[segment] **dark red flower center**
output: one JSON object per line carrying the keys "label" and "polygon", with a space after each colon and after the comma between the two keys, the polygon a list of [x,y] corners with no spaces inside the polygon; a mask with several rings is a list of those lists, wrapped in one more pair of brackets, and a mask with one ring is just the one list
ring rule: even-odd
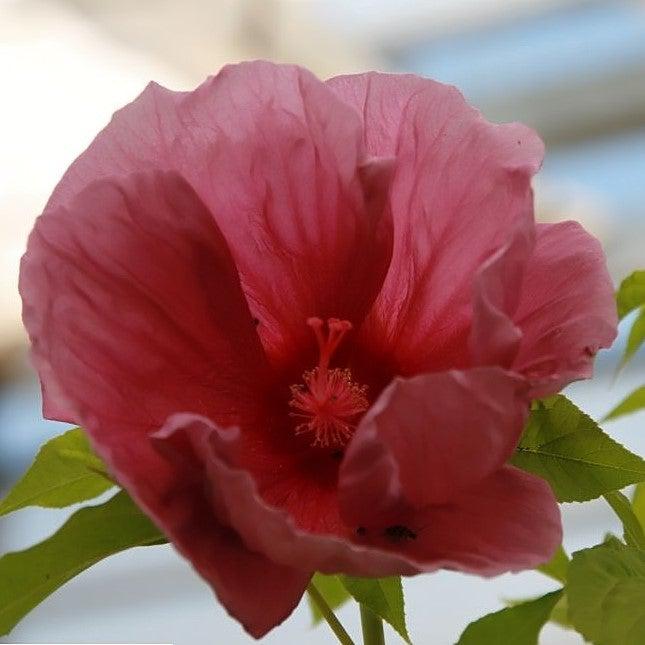
{"label": "dark red flower center", "polygon": [[351,371],[346,368],[329,368],[330,361],[345,335],[353,327],[349,321],[331,318],[327,322],[325,332],[325,323],[319,318],[308,318],[307,323],[314,332],[319,348],[319,362],[317,367],[303,374],[303,383],[291,387],[292,399],[288,402],[294,411],[291,415],[303,420],[295,429],[296,434],[310,434],[312,446],[329,447],[342,447],[348,442],[354,432],[356,417],[368,409],[369,403],[366,397],[367,386],[356,384],[352,379]]}

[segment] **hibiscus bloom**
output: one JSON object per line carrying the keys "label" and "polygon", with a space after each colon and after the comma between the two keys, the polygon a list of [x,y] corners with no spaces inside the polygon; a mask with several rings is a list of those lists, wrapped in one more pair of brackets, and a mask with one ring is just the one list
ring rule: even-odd
{"label": "hibiscus bloom", "polygon": [[173,92],[154,84],[118,113],[62,178],[30,238],[20,277],[25,319],[43,389],[45,416],[81,423],[113,474],[211,586],[227,609],[253,636],[261,636],[292,613],[315,571],[363,576],[410,575],[446,568],[487,576],[536,566],[549,558],[562,538],[558,508],[547,483],[506,464],[520,437],[532,398],[557,392],[569,381],[590,376],[593,354],[613,341],[616,325],[613,292],[599,243],[576,224],[535,225],[530,181],[542,161],[543,145],[533,131],[519,124],[489,124],[454,88],[417,77],[371,73],[320,81],[304,69],[258,62],[227,67],[192,92]]}

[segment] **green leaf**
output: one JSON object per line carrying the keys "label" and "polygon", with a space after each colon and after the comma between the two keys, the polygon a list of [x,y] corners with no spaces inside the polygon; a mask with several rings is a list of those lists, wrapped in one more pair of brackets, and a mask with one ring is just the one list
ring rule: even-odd
{"label": "green leaf", "polygon": [[645,386],[641,386],[629,395],[619,404],[608,413],[603,419],[603,421],[607,421],[629,414],[634,413],[642,409],[645,409]]}
{"label": "green leaf", "polygon": [[[313,577],[313,582],[316,587],[332,610],[336,609],[345,603],[351,596],[341,581],[338,576],[316,573]],[[323,617],[314,601],[308,596],[309,603],[312,615],[312,619],[313,625],[317,625],[323,618]]]}
{"label": "green leaf", "polygon": [[623,280],[616,295],[618,314],[620,320],[633,310],[645,304],[645,270],[640,270],[634,272],[629,276]]}
{"label": "green leaf", "polygon": [[27,614],[54,591],[80,573],[108,556],[133,547],[165,543],[165,538],[153,524],[138,508],[125,492],[121,491],[104,504],[84,508],[76,512],[56,533],[46,540],[25,551],[7,554],[0,558],[0,635],[6,635]]}
{"label": "green leaf", "polygon": [[566,593],[564,590],[560,598],[557,602],[552,611],[549,618],[549,622],[556,624],[564,629],[571,630],[573,626],[568,617],[568,603]]}
{"label": "green leaf", "polygon": [[645,484],[642,483],[637,485],[634,491],[632,502],[632,508],[642,527],[645,531]]}
{"label": "green leaf", "polygon": [[629,545],[645,551],[645,534],[642,526],[632,507],[632,503],[625,495],[618,491],[614,491],[604,495],[606,500],[620,519],[623,526],[625,542]]}
{"label": "green leaf", "polygon": [[559,582],[566,583],[569,559],[561,544],[549,562],[548,562],[535,568],[542,573]]}
{"label": "green leaf", "polygon": [[[569,620],[568,615],[568,606],[566,594],[566,589],[563,588],[561,596],[553,608],[549,617],[548,622],[551,622],[565,629],[573,629],[573,626]],[[525,598],[523,599],[505,599],[504,602],[508,607],[514,607],[537,599],[539,598]]]}
{"label": "green leaf", "polygon": [[625,365],[637,352],[645,341],[645,307],[642,307],[638,316],[632,325],[628,338],[627,343],[623,357],[621,361],[621,367]]}
{"label": "green leaf", "polygon": [[569,608],[569,618],[577,630],[588,640],[598,645],[642,645],[645,641],[645,553],[632,547],[626,546],[614,539],[598,546],[575,553],[572,558],[567,589]]}
{"label": "green leaf", "polygon": [[487,615],[470,624],[461,635],[457,645],[496,645],[503,643],[510,645],[537,645],[539,635],[544,625],[548,622],[552,612],[563,592],[559,590],[547,594],[539,598],[518,604]]}
{"label": "green leaf", "polygon": [[565,502],[590,500],[610,491],[619,490],[630,484],[645,481],[645,461],[606,435],[598,425],[564,396],[560,395],[535,403],[529,421],[511,462],[518,467],[546,479],[550,484],[559,501]]}
{"label": "green leaf", "polygon": [[406,626],[403,591],[400,577],[372,578],[359,578],[348,576],[339,576],[348,592],[359,602],[365,605],[392,626],[406,642],[411,643]]}
{"label": "green leaf", "polygon": [[91,499],[96,497],[113,487],[114,483],[109,477],[101,460],[93,453],[86,436],[80,428],[75,428],[47,442],[40,450],[33,464],[0,504],[0,516],[30,506],[36,506],[50,508],[60,508]]}
{"label": "green leaf", "polygon": [[634,322],[631,328],[623,358],[622,358],[620,367],[622,367],[629,361],[642,345],[645,341],[645,270],[641,270],[634,272],[622,282],[616,295],[618,315],[621,320],[629,313],[640,308],[640,313]]}

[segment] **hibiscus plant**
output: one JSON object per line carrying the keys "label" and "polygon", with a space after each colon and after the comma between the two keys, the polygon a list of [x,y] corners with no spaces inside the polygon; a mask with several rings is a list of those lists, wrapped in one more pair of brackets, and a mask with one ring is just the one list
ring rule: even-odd
{"label": "hibiscus plant", "polygon": [[[59,508],[88,501],[53,536],[27,550],[0,558],[0,633],[8,633],[31,609],[64,583],[99,560],[126,549],[170,542],[210,586],[224,607],[252,637],[260,638],[287,618],[307,592],[316,618],[326,620],[339,643],[353,643],[333,611],[351,597],[360,603],[364,644],[382,644],[384,619],[408,642],[401,577],[448,569],[485,577],[536,568],[557,582],[557,590],[478,619],[456,638],[461,645],[485,643],[535,644],[543,624],[555,619],[600,645],[645,643],[645,492],[639,487],[631,500],[620,490],[645,480],[645,461],[617,443],[560,392],[569,382],[590,377],[595,354],[615,341],[618,320],[638,309],[624,360],[628,360],[645,340],[645,271],[634,272],[615,293],[599,242],[576,223],[535,224],[531,180],[541,165],[544,144],[532,130],[520,124],[489,124],[454,88],[416,76],[373,73],[337,77],[324,82],[296,66],[256,62],[227,67],[192,92],[173,92],[153,83],[120,111],[65,173],[32,231],[21,267],[20,292],[46,417],[78,425],[43,446],[31,468],[0,504],[0,516],[31,506]],[[559,502],[582,502],[604,496],[624,524],[624,534],[568,556],[563,549]],[[643,386],[606,416],[605,422],[645,407]]]}

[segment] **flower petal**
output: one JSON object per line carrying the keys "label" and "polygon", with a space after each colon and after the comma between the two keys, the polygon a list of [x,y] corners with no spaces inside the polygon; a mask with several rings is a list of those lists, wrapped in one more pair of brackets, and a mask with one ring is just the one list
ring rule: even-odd
{"label": "flower petal", "polygon": [[511,319],[517,310],[527,265],[535,243],[535,227],[533,221],[524,218],[509,236],[509,240],[480,267],[475,276],[472,321],[469,339],[472,361],[477,365],[498,365],[509,369],[518,353],[522,337],[522,332]]}
{"label": "flower petal", "polygon": [[[263,554],[271,561],[305,571],[340,572],[362,576],[380,576],[416,573],[416,568],[405,559],[389,551],[355,544],[349,528],[346,535],[316,533],[297,527],[292,516],[287,512],[267,503],[260,495],[255,481],[249,472],[237,462],[244,458],[242,435],[235,427],[223,430],[204,417],[190,414],[177,414],[170,418],[164,428],[154,436],[159,449],[165,455],[185,454],[186,443],[196,446],[195,454],[203,460],[203,474],[210,496],[212,512],[240,535],[244,543],[251,551]],[[210,450],[204,449],[203,437],[208,437]]]}
{"label": "flower petal", "polygon": [[[240,434],[236,429],[222,430],[203,417],[181,414],[172,417],[155,439],[162,454],[180,454],[186,442],[196,446],[195,454],[202,458],[208,477],[212,512],[235,531],[250,550],[263,554],[272,561],[303,570],[366,576],[410,575],[421,572],[447,568],[485,575],[491,575],[533,567],[549,559],[562,538],[558,506],[546,482],[507,465],[488,477],[472,490],[459,496],[450,504],[428,507],[410,514],[408,523],[416,532],[413,539],[398,539],[390,532],[350,531],[344,536],[308,532],[298,528],[289,514],[268,504],[262,499],[250,474],[236,465],[240,448]],[[208,437],[210,452],[204,449],[204,437]]]}
{"label": "flower petal", "polygon": [[497,575],[506,572],[533,568],[549,560],[561,542],[562,532],[559,509],[552,491],[544,480],[510,466],[506,466],[449,505],[430,507],[409,522],[417,537],[400,545],[400,551],[426,568],[434,561],[442,561],[442,567],[485,576]]}
{"label": "flower petal", "polygon": [[23,259],[20,282],[24,322],[32,342],[34,360],[49,397],[48,404],[73,412],[77,423],[96,420],[101,433],[104,425],[118,424],[123,434],[159,427],[171,412],[181,409],[206,412],[223,423],[245,423],[260,412],[263,388],[270,382],[268,367],[226,245],[211,215],[188,184],[175,173],[134,174],[120,181],[101,180],[80,193],[68,207],[56,208],[38,220]]}
{"label": "flower petal", "polygon": [[139,96],[132,102],[116,112],[109,123],[95,138],[90,145],[70,166],[54,190],[45,208],[45,213],[60,206],[69,206],[72,200],[89,184],[99,179],[127,175],[133,172],[148,170],[166,170],[176,167],[181,149],[172,145],[183,127],[177,115],[177,107],[187,93],[171,91],[151,81]]}
{"label": "flower petal", "polygon": [[[236,532],[231,529],[226,520],[214,513],[204,485],[202,460],[187,446],[173,446],[173,452],[165,450],[161,453],[153,447],[161,443],[159,438],[172,434],[169,424],[164,425],[152,442],[147,436],[139,435],[116,442],[114,434],[100,433],[97,448],[100,453],[109,457],[113,473],[180,552],[209,584],[224,607],[254,638],[260,638],[288,617],[298,604],[311,578],[311,572],[302,571],[272,562],[262,555],[249,550]],[[203,434],[194,438],[196,444],[207,438]]]}
{"label": "flower petal", "polygon": [[51,366],[47,363],[43,361],[39,361],[32,352],[32,359],[37,369],[39,375],[41,387],[42,410],[43,418],[73,424],[75,423],[75,414],[73,405],[67,401],[56,382],[56,378],[51,372]]}
{"label": "flower petal", "polygon": [[[270,357],[275,364],[288,364],[301,352],[315,348],[306,320],[310,316],[342,318],[360,325],[380,289],[390,260],[392,244],[391,219],[385,200],[392,168],[385,160],[367,161],[361,139],[360,118],[310,73],[296,67],[257,63],[226,68],[209,84],[202,86],[183,103],[179,112],[204,125],[210,115],[217,115],[218,143],[207,151],[201,173],[193,182],[211,208],[231,247],[253,315],[262,321],[257,330]],[[292,369],[298,377],[307,365],[300,363]]]}
{"label": "flower petal", "polygon": [[613,286],[607,270],[605,258],[600,243],[575,222],[538,225],[536,247],[527,267],[527,271],[520,293],[520,301],[513,320],[524,336],[512,368],[523,374],[533,382],[533,397],[540,397],[555,393],[571,381],[592,376],[593,357],[600,348],[609,347],[616,336],[617,317]]}
{"label": "flower petal", "polygon": [[408,379],[397,379],[387,388],[362,421],[347,450],[339,475],[339,497],[342,516],[349,525],[374,526],[396,525],[402,514],[434,504],[444,504],[470,489],[502,466],[515,448],[526,419],[528,406],[523,394],[527,388],[522,378],[498,368],[492,367],[421,375]]}
{"label": "flower petal", "polygon": [[277,364],[288,363],[299,349],[313,345],[305,321],[309,316],[336,317],[360,323],[378,294],[390,260],[392,244],[391,221],[385,200],[392,164],[366,159],[359,116],[311,73],[298,67],[259,62],[228,66],[191,93],[174,93],[152,84],[134,103],[117,113],[112,122],[69,169],[49,203],[55,206],[95,177],[122,174],[149,167],[176,169],[188,180],[214,215],[232,251],[253,315],[262,322],[257,330],[272,360]]}
{"label": "flower petal", "polygon": [[311,574],[274,563],[247,549],[235,533],[212,514],[195,464],[168,463],[153,449],[148,435],[159,428],[171,412],[181,409],[209,412],[223,423],[248,423],[260,413],[262,391],[268,381],[268,367],[225,242],[212,217],[190,186],[174,172],[134,174],[119,181],[99,180],[71,200],[69,207],[57,207],[38,220],[23,261],[21,279],[25,323],[32,340],[34,358],[51,404],[73,411],[73,418],[87,429],[94,445],[114,475],[214,589],[224,606],[255,637],[261,636],[292,613],[308,583]]}
{"label": "flower petal", "polygon": [[331,79],[328,85],[346,102],[354,106],[363,117],[366,144],[370,155],[395,155],[397,168],[390,194],[394,221],[394,246],[392,263],[365,333],[370,338],[364,343],[391,348],[399,373],[406,375],[469,365],[468,337],[472,314],[472,294],[475,275],[481,264],[507,243],[510,233],[524,220],[532,222],[532,197],[530,179],[540,166],[544,146],[533,131],[519,124],[493,125],[469,106],[455,88],[414,76],[397,76],[372,73]]}

